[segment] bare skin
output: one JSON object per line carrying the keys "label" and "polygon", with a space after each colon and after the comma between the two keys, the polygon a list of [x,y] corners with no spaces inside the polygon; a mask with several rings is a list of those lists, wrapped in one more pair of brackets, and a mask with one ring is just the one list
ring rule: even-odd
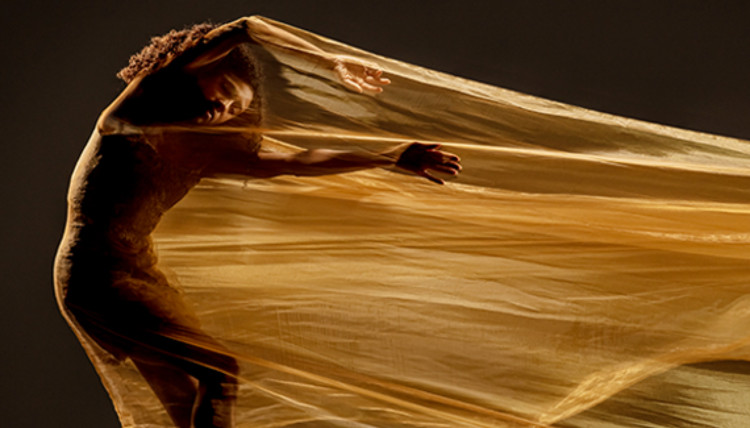
{"label": "bare skin", "polygon": [[[410,143],[391,148],[381,153],[357,151],[341,151],[321,149],[310,150],[295,154],[260,152],[255,159],[240,159],[243,163],[242,170],[246,171],[248,167],[256,171],[256,176],[268,177],[286,174],[302,176],[311,176],[341,173],[376,167],[386,167],[395,166],[426,178],[438,184],[444,184],[444,180],[434,176],[435,171],[455,176],[461,171],[460,160],[456,155],[441,151],[439,145],[429,145],[418,143]],[[255,91],[239,77],[224,73],[210,73],[199,74],[199,84],[205,97],[213,103],[214,107],[194,122],[203,125],[220,125],[229,121],[241,114],[250,106]],[[355,92],[369,92],[378,93],[383,91],[382,85],[388,85],[390,81],[382,76],[382,71],[374,66],[350,57],[334,59],[337,76],[346,88]],[[256,163],[250,166],[249,161]]]}
{"label": "bare skin", "polygon": [[[129,118],[122,116],[120,106],[138,93],[139,82],[137,78],[104,113],[74,172],[69,195],[69,214],[66,232],[58,254],[56,273],[62,303],[79,327],[104,348],[120,358],[130,358],[161,401],[175,425],[180,428],[233,427],[233,406],[236,398],[238,366],[230,351],[200,330],[200,324],[157,267],[150,236],[163,214],[189,192],[202,178],[226,174],[242,174],[248,177],[265,178],[281,175],[316,176],[381,167],[396,167],[442,185],[443,180],[434,173],[457,175],[461,169],[459,156],[440,150],[440,146],[414,143],[397,146],[380,153],[318,149],[292,153],[259,152],[241,136],[184,131],[160,133],[144,129],[136,135],[121,132],[110,124],[128,122]],[[244,31],[230,30],[212,48],[185,66],[185,72],[195,76],[204,98],[210,102],[210,109],[192,121],[200,129],[225,124],[242,114],[251,104],[256,91],[240,76],[218,71],[213,66],[238,44],[250,41],[283,48],[327,65],[344,88],[357,93],[380,93],[390,82],[377,66],[355,58],[330,55],[279,28],[254,21],[241,20],[231,24]]]}

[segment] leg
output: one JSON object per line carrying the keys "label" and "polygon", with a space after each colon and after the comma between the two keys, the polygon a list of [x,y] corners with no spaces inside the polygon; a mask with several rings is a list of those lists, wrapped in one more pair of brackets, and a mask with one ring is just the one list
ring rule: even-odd
{"label": "leg", "polygon": [[236,361],[222,345],[202,331],[198,320],[185,304],[180,293],[169,287],[164,276],[156,269],[132,273],[122,280],[113,284],[116,299],[110,306],[108,326],[124,344],[123,348],[160,400],[178,428],[230,428],[233,422],[232,413],[236,398],[238,366]]}
{"label": "leg", "polygon": [[211,349],[202,348],[191,346],[186,356],[193,362],[193,367],[186,367],[189,371],[198,381],[198,391],[193,418],[195,428],[232,428],[234,419],[233,417],[234,405],[237,395],[237,377],[239,370],[236,360],[227,354],[222,346],[210,338],[204,335],[203,344],[208,345]]}
{"label": "leg", "polygon": [[233,409],[236,398],[238,366],[234,358],[228,356],[226,350],[216,341],[197,329],[186,330],[183,326],[180,330],[180,336],[189,338],[188,342],[167,337],[168,331],[161,333],[139,334],[135,341],[144,345],[133,349],[130,357],[158,397],[178,428],[229,428],[233,426]]}
{"label": "leg", "polygon": [[[238,370],[235,360],[231,359],[224,362],[222,372],[204,368],[205,373],[198,375],[199,384],[197,401],[194,416],[194,423],[196,428],[210,427],[223,428],[229,428],[233,426],[233,419],[234,403],[236,401],[237,389],[236,375]],[[227,373],[223,373],[226,369]]]}
{"label": "leg", "polygon": [[139,371],[157,396],[174,423],[179,428],[191,428],[192,414],[197,395],[195,381],[183,370],[177,367],[171,362],[159,357],[146,358],[140,357],[132,359]]}

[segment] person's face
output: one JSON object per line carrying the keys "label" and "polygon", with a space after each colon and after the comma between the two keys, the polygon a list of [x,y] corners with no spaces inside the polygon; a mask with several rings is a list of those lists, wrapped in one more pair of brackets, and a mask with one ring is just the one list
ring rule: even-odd
{"label": "person's face", "polygon": [[254,92],[251,86],[247,83],[234,75],[225,73],[217,73],[198,76],[198,83],[206,99],[211,103],[211,107],[203,116],[199,117],[196,121],[201,124],[209,124],[214,125],[224,123],[238,116],[248,108],[253,100]]}

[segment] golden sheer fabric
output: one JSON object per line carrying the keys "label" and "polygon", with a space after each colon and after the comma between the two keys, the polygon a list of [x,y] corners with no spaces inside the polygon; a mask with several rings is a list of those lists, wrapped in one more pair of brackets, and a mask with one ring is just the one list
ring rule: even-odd
{"label": "golden sheer fabric", "polygon": [[[585,110],[450,76],[368,53],[282,24],[274,23],[329,52],[354,56],[378,63],[393,82],[375,97],[346,91],[326,70],[289,51],[268,47],[259,57],[264,69],[263,150],[295,150],[299,147],[361,148],[375,152],[404,141],[437,142],[462,157],[465,172],[442,187],[420,178],[382,169],[313,178],[282,177],[264,180],[235,178],[205,180],[164,216],[154,236],[161,269],[184,291],[184,298],[200,320],[203,330],[223,344],[240,363],[236,427],[486,427],[549,426],[571,427],[746,426],[750,421],[750,304],[750,144],[744,141],[675,129]],[[81,335],[126,427],[169,427],[172,422],[130,361],[117,361]]]}

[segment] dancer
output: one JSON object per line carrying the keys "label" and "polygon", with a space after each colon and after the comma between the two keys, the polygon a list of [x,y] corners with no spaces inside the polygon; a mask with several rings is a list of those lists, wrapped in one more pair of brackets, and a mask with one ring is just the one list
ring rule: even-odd
{"label": "dancer", "polygon": [[442,184],[434,172],[456,175],[461,169],[458,157],[440,150],[440,146],[414,143],[393,147],[381,153],[317,149],[291,153],[261,152],[262,95],[263,76],[248,46],[280,48],[330,70],[340,84],[352,92],[377,94],[390,82],[377,66],[356,58],[330,54],[280,28],[254,18],[245,18],[220,27],[203,24],[155,38],[118,75],[129,85],[102,114],[74,172],[70,185],[68,221],[56,262],[56,283],[59,301],[70,322],[118,360],[130,358],[151,387],[178,428],[232,427],[232,408],[236,397],[238,364],[226,348],[202,331],[198,320],[159,268],[150,236],[165,212],[183,198],[202,178],[238,174],[253,178],[265,178],[285,174],[313,176],[393,166]]}

